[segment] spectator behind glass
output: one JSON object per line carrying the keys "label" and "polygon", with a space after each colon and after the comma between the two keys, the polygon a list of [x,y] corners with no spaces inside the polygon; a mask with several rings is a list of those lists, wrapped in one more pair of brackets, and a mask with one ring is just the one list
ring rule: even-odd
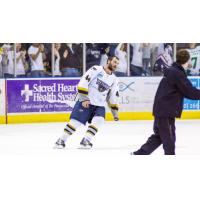
{"label": "spectator behind glass", "polygon": [[2,64],[3,74],[4,78],[13,78],[14,76],[14,50],[13,45],[6,44],[2,46],[3,50],[2,59]]}
{"label": "spectator behind glass", "polygon": [[61,45],[60,43],[55,43],[54,46],[54,59],[55,57],[54,64],[54,73],[55,77],[60,77],[61,76],[60,65],[60,53],[59,52]]}
{"label": "spectator behind glass", "polygon": [[127,75],[127,65],[128,67],[127,60],[127,53],[125,48],[125,44],[123,43],[119,43],[115,50],[115,54],[119,59],[119,66],[118,64],[117,68],[115,72],[115,75],[119,77],[123,77]]}
{"label": "spectator behind glass", "polygon": [[69,43],[67,44],[73,54],[73,55],[76,59],[79,67],[79,71],[82,76],[83,72],[83,44],[81,43]]}
{"label": "spectator behind glass", "polygon": [[21,78],[26,77],[26,69],[27,67],[25,59],[26,53],[26,51],[21,49],[21,43],[16,43],[16,72],[17,78]]}
{"label": "spectator behind glass", "polygon": [[1,46],[0,51],[0,78],[3,78],[3,74],[2,63],[2,56],[3,50]]}
{"label": "spectator behind glass", "polygon": [[44,69],[44,65],[43,60],[45,60],[45,58],[44,45],[42,44],[37,43],[33,43],[29,48],[28,50],[28,54],[30,58],[31,62],[31,77],[36,77],[34,78],[40,77],[44,77],[45,75]]}
{"label": "spectator behind glass", "polygon": [[52,66],[51,62],[52,54],[51,55],[52,51],[51,53],[52,49],[52,44],[50,43],[44,43],[44,47],[43,60],[45,76],[50,77],[52,77],[52,69],[51,65]]}
{"label": "spectator behind glass", "polygon": [[151,75],[150,66],[150,60],[151,48],[151,44],[149,43],[142,43],[142,58],[143,68],[145,75],[145,76],[149,76]]}
{"label": "spectator behind glass", "polygon": [[196,46],[198,45],[195,43],[189,43],[189,48],[188,50],[190,55],[190,59],[189,64],[190,68],[187,71],[187,75],[192,76],[199,76],[200,74],[200,46]]}
{"label": "spectator behind glass", "polygon": [[101,50],[100,45],[99,45],[96,43],[87,43],[86,46],[87,47],[86,50],[86,68],[87,70],[93,66],[95,65],[99,65],[100,64],[101,54]]}
{"label": "spectator behind glass", "polygon": [[162,76],[163,74],[163,69],[164,67],[168,67],[172,65],[173,61],[173,52],[172,47],[171,45],[166,43],[164,46],[164,52],[162,53],[158,56],[154,65],[153,71],[153,75],[156,76]]}
{"label": "spectator behind glass", "polygon": [[153,43],[151,44],[151,48],[150,63],[150,70],[152,75],[154,75],[154,66],[157,59],[159,55],[162,55],[160,54],[164,53],[164,43]]}
{"label": "spectator behind glass", "polygon": [[110,49],[110,47],[106,45],[103,49],[102,47],[101,61],[100,59],[100,66],[106,66],[109,55]]}
{"label": "spectator behind glass", "polygon": [[72,50],[67,44],[63,44],[61,49],[60,50],[60,60],[61,72],[63,77],[79,77],[81,75],[80,70],[81,67],[80,64],[78,57],[74,56],[76,55],[73,49],[73,52]]}
{"label": "spectator behind glass", "polygon": [[142,57],[142,44],[140,43],[132,43],[130,44],[132,48],[132,58],[131,62],[130,71],[131,76],[142,76],[142,75],[144,76],[143,70]]}

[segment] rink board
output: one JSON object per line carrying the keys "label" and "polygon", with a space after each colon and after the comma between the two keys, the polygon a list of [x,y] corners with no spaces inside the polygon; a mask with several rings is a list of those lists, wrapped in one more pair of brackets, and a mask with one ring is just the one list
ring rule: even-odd
{"label": "rink board", "polygon": [[[77,84],[80,79],[66,78],[57,79],[46,78],[42,79],[7,79],[7,104],[7,118],[3,117],[2,122],[7,120],[7,123],[19,123],[42,122],[63,122],[69,120],[70,112],[72,111],[74,102],[73,98],[75,97],[77,90]],[[153,119],[152,112],[152,107],[155,94],[159,83],[162,77],[127,77],[125,78],[119,78],[120,104],[120,112],[119,114],[120,120],[149,120]],[[196,101],[185,99],[184,102],[184,111],[181,119],[200,119],[200,101],[194,100]],[[195,87],[200,88],[200,77],[190,77],[191,82]],[[113,120],[112,114],[108,113],[106,115],[106,120]],[[108,107],[106,112],[109,112]]]}
{"label": "rink board", "polygon": [[[21,115],[11,115],[7,116],[7,123],[28,123],[47,122],[64,122],[69,121],[70,113],[63,113],[61,114],[41,114]],[[152,113],[150,112],[126,112],[122,113],[119,113],[119,116],[120,120],[152,120],[153,118]],[[182,115],[181,119],[200,119],[200,111],[184,111]],[[106,120],[109,121],[113,121],[113,117],[112,117],[111,113],[107,113],[106,116]]]}
{"label": "rink board", "polygon": [[7,112],[7,123],[18,123],[41,122],[54,122],[65,121],[69,119],[69,114],[72,110],[75,102],[74,100],[76,96],[77,90],[77,85],[80,79],[74,78],[61,78],[57,79],[47,78],[40,79],[38,78],[30,79],[24,78],[26,79],[7,79],[7,103],[8,107]]}
{"label": "rink board", "polygon": [[0,124],[6,124],[6,116],[0,116]]}
{"label": "rink board", "polygon": [[6,109],[5,96],[6,92],[5,91],[5,81],[4,79],[0,79],[0,124],[5,124],[6,122]]}

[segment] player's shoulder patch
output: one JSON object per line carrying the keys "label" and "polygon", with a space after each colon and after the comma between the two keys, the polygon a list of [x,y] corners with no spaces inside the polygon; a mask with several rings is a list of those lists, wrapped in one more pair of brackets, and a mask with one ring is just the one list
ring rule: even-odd
{"label": "player's shoulder patch", "polygon": [[91,68],[96,71],[98,69],[95,67]]}
{"label": "player's shoulder patch", "polygon": [[91,67],[91,70],[96,73],[98,73],[102,71],[102,67],[97,65],[95,65]]}
{"label": "player's shoulder patch", "polygon": [[98,70],[101,70],[102,68],[102,66],[95,65],[91,68],[96,71]]}

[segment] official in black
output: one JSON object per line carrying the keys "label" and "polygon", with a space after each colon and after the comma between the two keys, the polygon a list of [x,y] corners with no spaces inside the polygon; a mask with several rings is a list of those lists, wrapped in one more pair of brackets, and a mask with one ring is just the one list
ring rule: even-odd
{"label": "official in black", "polygon": [[175,128],[175,118],[180,118],[182,113],[183,107],[183,101],[184,97],[191,99],[196,100],[200,99],[200,90],[199,90],[192,86],[191,82],[187,78],[185,71],[188,67],[188,62],[190,58],[189,51],[182,49],[177,52],[176,58],[176,62],[170,67],[164,68],[164,75],[158,87],[154,101],[153,109],[154,121],[154,126],[153,128],[154,134],[149,137],[146,143],[142,145],[140,149],[130,154],[135,155],[149,155],[163,143],[163,147],[165,155],[175,155],[175,143],[176,139]]}

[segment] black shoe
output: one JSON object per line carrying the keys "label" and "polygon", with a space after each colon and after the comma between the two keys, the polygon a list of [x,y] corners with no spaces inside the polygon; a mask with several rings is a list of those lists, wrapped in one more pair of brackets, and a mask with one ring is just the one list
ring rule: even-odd
{"label": "black shoe", "polygon": [[80,143],[81,148],[87,149],[91,149],[93,145],[90,141],[85,138],[84,137]]}
{"label": "black shoe", "polygon": [[142,149],[140,149],[134,152],[129,153],[132,155],[149,155]]}

